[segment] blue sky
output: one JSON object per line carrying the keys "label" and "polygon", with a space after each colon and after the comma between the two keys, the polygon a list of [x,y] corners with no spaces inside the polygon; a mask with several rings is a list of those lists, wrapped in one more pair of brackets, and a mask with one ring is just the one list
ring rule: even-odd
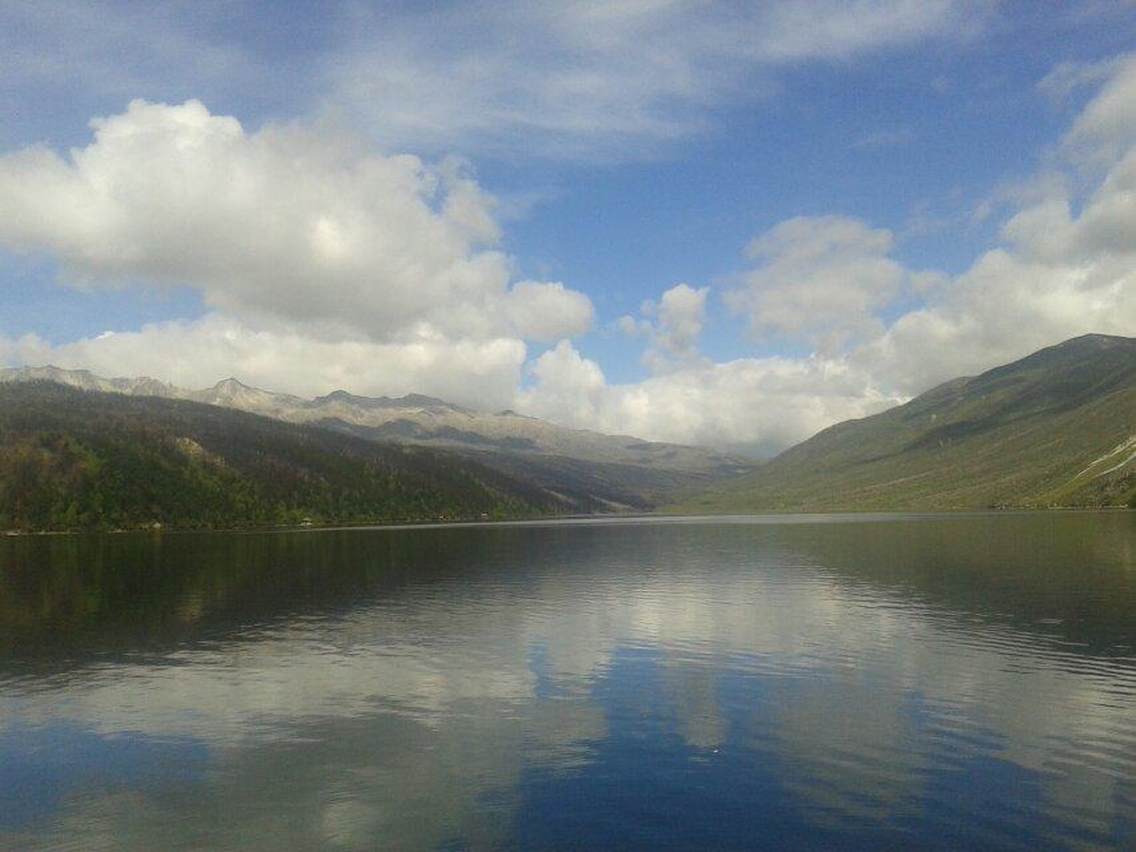
{"label": "blue sky", "polygon": [[1136,206],[1129,188],[1136,131],[1136,5],[1122,2],[1040,3],[880,0],[745,4],[637,0],[625,3],[7,3],[0,17],[0,363],[57,363],[201,386],[232,374],[257,385],[309,395],[341,386],[360,393],[428,392],[476,407],[513,408],[581,427],[770,452],[837,420],[872,413],[955,375],[975,372],[1085,331],[1136,334],[1130,255],[1136,251]]}

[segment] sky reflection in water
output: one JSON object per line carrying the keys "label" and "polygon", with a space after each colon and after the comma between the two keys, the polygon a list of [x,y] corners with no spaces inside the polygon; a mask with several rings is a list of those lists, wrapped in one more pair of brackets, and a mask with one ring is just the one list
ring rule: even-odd
{"label": "sky reflection in water", "polygon": [[800,847],[959,846],[1133,846],[1136,838],[1136,516],[1118,513],[779,520],[562,524],[270,534],[211,534],[0,541],[0,846],[15,848],[365,848],[792,845]]}

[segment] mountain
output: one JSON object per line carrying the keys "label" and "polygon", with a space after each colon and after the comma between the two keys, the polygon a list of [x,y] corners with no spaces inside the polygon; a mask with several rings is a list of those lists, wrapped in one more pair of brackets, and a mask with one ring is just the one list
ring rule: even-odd
{"label": "mountain", "polygon": [[952,380],[898,407],[867,418],[840,423],[795,446],[748,474],[695,496],[676,508],[704,512],[858,510],[1129,505],[1136,497],[1136,339],[1087,334],[974,377]]}
{"label": "mountain", "polygon": [[341,389],[310,400],[251,387],[231,377],[205,390],[184,389],[149,378],[101,378],[85,370],[68,370],[50,366],[0,369],[0,383],[36,380],[48,380],[88,390],[185,399],[242,410],[295,422],[333,422],[364,428],[368,436],[402,442],[530,452],[589,460],[693,471],[739,470],[750,464],[748,460],[724,455],[706,448],[647,441],[626,435],[608,435],[587,430],[571,429],[508,410],[494,413],[478,412],[427,396],[411,394],[398,398],[356,396]]}
{"label": "mountain", "polygon": [[386,445],[326,430],[186,400],[85,390],[44,381],[0,384],[0,530],[101,529],[161,525],[167,527],[226,527],[311,521],[324,523],[527,516],[574,510],[575,504],[532,484],[450,452],[426,448]]}
{"label": "mountain", "polygon": [[148,377],[134,378],[102,378],[86,370],[65,370],[52,366],[0,369],[0,383],[16,382],[45,381],[55,382],[84,390],[148,396],[173,397],[186,395],[173,386]]}
{"label": "mountain", "polygon": [[563,427],[511,411],[482,413],[416,393],[399,398],[358,396],[341,390],[311,399],[257,389],[230,377],[205,390],[188,390],[147,378],[102,378],[84,370],[66,370],[49,367],[0,369],[0,383],[47,380],[88,390],[181,399],[241,410],[295,423],[307,423],[370,440],[450,449],[507,474],[527,478],[545,488],[556,492],[579,512],[619,509],[648,510],[685,492],[690,492],[753,469],[753,462],[704,448],[654,442]]}
{"label": "mountain", "polygon": [[833,426],[759,467],[708,450],[564,428],[511,412],[485,414],[422,395],[369,398],[338,391],[310,400],[253,388],[231,378],[203,391],[188,391],[150,379],[101,378],[91,373],[46,367],[0,370],[0,527],[43,528],[148,524],[233,526],[256,523],[469,517],[648,509],[693,494],[673,508],[695,511],[797,511],[1125,505],[1136,501],[1136,339],[1088,334],[971,378],[955,379],[882,414]]}

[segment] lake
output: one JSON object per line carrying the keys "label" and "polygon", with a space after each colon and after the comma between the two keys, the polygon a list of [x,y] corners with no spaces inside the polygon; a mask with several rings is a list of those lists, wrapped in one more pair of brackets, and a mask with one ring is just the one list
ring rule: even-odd
{"label": "lake", "polygon": [[660,519],[282,532],[30,537],[0,540],[0,847],[7,849],[120,849],[843,848],[1136,848],[1136,513],[1057,513]]}

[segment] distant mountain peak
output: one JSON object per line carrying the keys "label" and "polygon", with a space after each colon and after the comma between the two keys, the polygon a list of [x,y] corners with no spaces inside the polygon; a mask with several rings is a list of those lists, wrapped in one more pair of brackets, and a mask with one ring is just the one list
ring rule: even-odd
{"label": "distant mountain peak", "polygon": [[377,397],[360,396],[342,389],[338,389],[326,395],[317,397],[311,400],[311,407],[316,408],[329,404],[345,405],[368,410],[415,408],[439,408],[457,411],[465,411],[460,406],[432,397],[413,393],[398,397],[381,396]]}
{"label": "distant mountain peak", "polygon": [[1136,338],[1096,333],[1091,333],[1070,339],[1051,348],[1060,350],[1065,349],[1090,349],[1097,350],[1111,348],[1121,348],[1136,349]]}
{"label": "distant mountain peak", "polygon": [[252,389],[251,387],[243,383],[235,377],[229,377],[218,382],[214,387],[215,390],[220,390],[232,388],[239,389]]}
{"label": "distant mountain peak", "polygon": [[90,391],[104,391],[132,395],[171,396],[176,395],[176,390],[163,382],[149,377],[127,378],[123,377],[103,378],[85,369],[71,369],[61,368],[55,365],[27,366],[11,368],[0,368],[0,381],[50,381]]}
{"label": "distant mountain peak", "polygon": [[173,397],[244,411],[291,422],[325,424],[378,440],[433,445],[466,450],[548,455],[559,459],[575,459],[591,464],[612,464],[680,472],[684,477],[717,477],[735,470],[740,460],[709,449],[666,444],[648,445],[631,438],[565,427],[510,410],[496,414],[466,408],[435,397],[411,392],[398,398],[360,396],[341,388],[316,398],[303,398],[250,386],[232,376],[202,390],[181,389],[149,379],[103,379],[83,371],[62,371],[44,374],[49,368],[33,368],[18,374],[0,369],[0,381],[47,379],[89,390],[99,390],[137,396]]}
{"label": "distant mountain peak", "polygon": [[1128,345],[1136,345],[1136,338],[1102,333],[1086,333],[1086,334],[1075,337],[1056,345],[1061,346],[1081,341],[1093,341],[1113,344]]}
{"label": "distant mountain peak", "polygon": [[1043,348],[1020,360],[1003,366],[1008,366],[1038,358],[1056,354],[1067,355],[1091,355],[1102,351],[1120,349],[1136,350],[1136,338],[1096,333],[1089,333],[1063,341],[1048,347]]}

